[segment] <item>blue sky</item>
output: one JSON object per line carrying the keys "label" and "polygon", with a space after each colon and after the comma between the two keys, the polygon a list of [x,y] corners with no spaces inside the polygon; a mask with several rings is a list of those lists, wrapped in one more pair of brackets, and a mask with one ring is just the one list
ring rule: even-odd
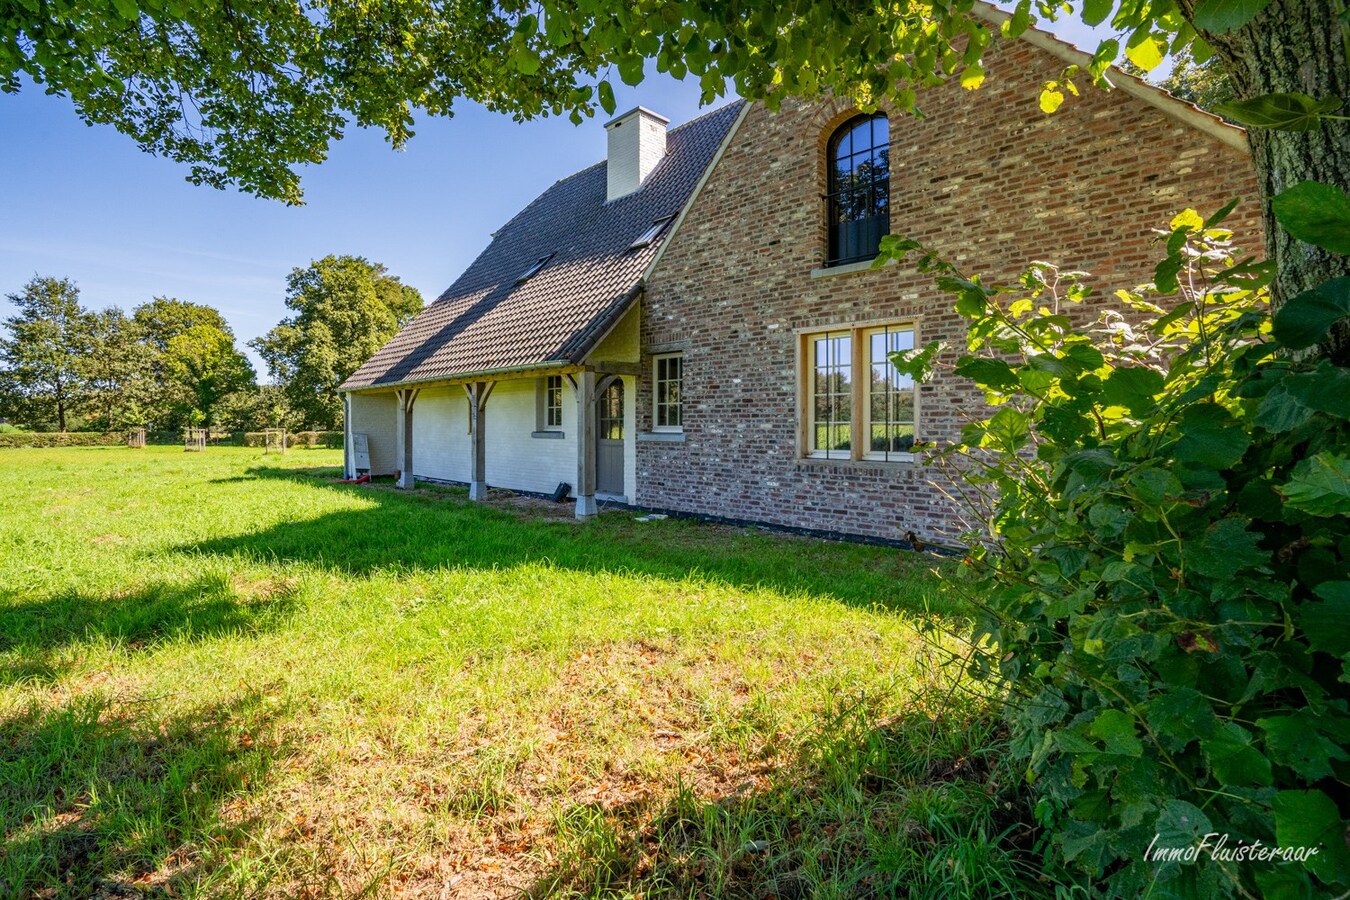
{"label": "blue sky", "polygon": [[[465,103],[453,119],[422,119],[406,150],[394,153],[379,133],[356,130],[333,146],[329,161],[301,173],[307,205],[295,208],[234,192],[194,186],[184,180],[186,167],[145,153],[110,127],[85,127],[66,98],[46,95],[29,84],[18,95],[0,95],[0,172],[6,173],[0,217],[0,295],[16,292],[35,274],[74,278],[86,306],[131,308],[160,294],[212,305],[226,316],[241,343],[266,332],[284,316],[285,278],[291,269],[328,254],[352,253],[380,262],[432,301],[486,245],[492,232],[555,181],[604,158],[603,117],[574,126],[566,118],[519,123]],[[620,111],[641,103],[679,124],[699,114],[697,84],[654,75],[638,87],[616,89]],[[1055,30],[1079,45],[1095,47],[1096,39],[1083,25],[1058,25]],[[0,298],[0,319],[13,313],[12,305]],[[266,373],[251,350],[261,378]]]}

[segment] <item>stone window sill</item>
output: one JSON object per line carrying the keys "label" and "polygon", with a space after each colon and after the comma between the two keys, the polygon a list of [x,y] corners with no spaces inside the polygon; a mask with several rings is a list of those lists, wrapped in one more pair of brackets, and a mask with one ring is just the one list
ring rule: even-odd
{"label": "stone window sill", "polygon": [[535,431],[531,433],[531,437],[537,439],[546,439],[559,440],[565,438],[565,433],[562,431],[545,430],[547,431]]}
{"label": "stone window sill", "polygon": [[[820,278],[847,275],[867,271],[873,268],[874,260],[864,260],[862,261],[835,266],[830,266],[812,269],[810,273],[812,278]],[[884,266],[894,265],[896,261],[892,259],[885,262]]]}
{"label": "stone window sill", "polygon": [[919,465],[913,457],[902,459],[883,460],[879,459],[850,459],[809,457],[798,457],[795,461],[796,466],[810,468],[845,469],[855,470],[872,468],[885,469],[908,469],[915,468]]}
{"label": "stone window sill", "polygon": [[664,443],[685,443],[685,434],[682,432],[646,432],[637,434],[637,440],[641,442]]}

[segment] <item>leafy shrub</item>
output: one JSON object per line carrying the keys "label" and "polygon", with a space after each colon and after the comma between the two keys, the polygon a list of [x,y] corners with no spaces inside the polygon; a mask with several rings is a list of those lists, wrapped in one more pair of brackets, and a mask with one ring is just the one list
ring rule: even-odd
{"label": "leafy shrub", "polygon": [[[1090,294],[1079,275],[1036,263],[1013,285],[989,285],[959,272],[912,242],[889,238],[883,250],[899,258],[915,250],[969,323],[967,352],[951,368],[982,387],[991,409],[934,459],[968,486],[980,530],[972,535],[959,588],[981,606],[971,666],[1009,686],[1012,741],[1039,796],[1035,816],[1052,834],[1057,859],[1104,894],[1120,896],[1306,896],[1350,889],[1346,812],[1350,802],[1350,709],[1350,369],[1293,352],[1314,346],[1350,311],[1350,284],[1334,283],[1291,300],[1270,320],[1265,265],[1232,264],[1220,212],[1206,221],[1190,209],[1175,219],[1153,286],[1116,294],[1128,313],[1105,311],[1087,328],[1070,313]],[[1316,847],[1310,860],[1285,863],[1213,857],[1159,861],[1156,852],[1222,841],[1228,849]],[[934,345],[895,357],[898,367],[923,379],[946,358]]]}
{"label": "leafy shrub", "polygon": [[0,432],[0,448],[39,448],[62,447],[104,446],[117,446],[126,444],[126,433],[80,432]]}

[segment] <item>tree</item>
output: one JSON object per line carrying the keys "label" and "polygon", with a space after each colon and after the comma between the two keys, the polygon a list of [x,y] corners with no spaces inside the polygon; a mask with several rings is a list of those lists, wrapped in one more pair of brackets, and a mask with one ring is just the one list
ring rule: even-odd
{"label": "tree", "polygon": [[35,276],[20,293],[7,295],[8,301],[18,308],[18,314],[4,321],[10,337],[0,340],[0,363],[4,367],[7,403],[15,417],[30,425],[55,423],[60,431],[66,431],[69,417],[84,397],[84,381],[80,360],[90,345],[92,321],[90,314],[79,304],[79,288],[68,279]]}
{"label": "tree", "polygon": [[[1090,25],[1108,24],[1123,37],[1126,57],[1147,71],[1187,48],[1198,63],[1216,55],[1250,115],[1229,114],[1245,122],[1279,126],[1251,131],[1252,156],[1262,194],[1269,256],[1278,268],[1272,296],[1277,307],[1286,299],[1350,273],[1350,257],[1309,244],[1280,228],[1267,201],[1307,180],[1350,191],[1350,117],[1332,114],[1350,94],[1349,21],[1343,0],[1020,0],[1011,18],[975,0],[861,0],[675,4],[659,0],[545,0],[484,5],[409,0],[372,7],[343,0],[319,0],[304,7],[260,2],[179,4],[156,0],[59,0],[10,6],[0,22],[0,82],[17,91],[20,72],[71,98],[85,120],[111,123],[146,147],[192,165],[192,180],[299,202],[297,164],[322,160],[348,116],[358,124],[381,127],[396,147],[411,137],[414,111],[449,115],[460,97],[521,117],[569,113],[575,120],[615,106],[611,72],[628,84],[640,83],[648,58],[664,73],[698,77],[706,101],[724,93],[729,79],[742,96],[771,103],[830,92],[854,96],[866,110],[884,98],[900,109],[916,109],[917,90],[954,78],[973,90],[984,82],[983,53],[996,37],[1014,38],[1032,24],[1033,7],[1048,19],[1071,15]],[[1089,72],[1099,80],[1122,49],[1114,37],[1098,47]],[[1350,352],[1350,331],[1341,326],[1329,341],[1331,352]]]}
{"label": "tree", "polygon": [[85,381],[88,405],[92,408],[94,425],[101,430],[114,431],[144,424],[158,392],[155,369],[158,350],[146,341],[143,331],[136,321],[121,310],[114,307],[92,315],[88,352],[80,359],[78,367]]}
{"label": "tree", "polygon": [[257,375],[248,359],[236,349],[232,332],[209,324],[198,324],[171,338],[164,352],[166,377],[186,389],[185,396],[191,407],[177,409],[179,421],[216,425],[215,408],[218,402],[234,392],[254,389]]}
{"label": "tree", "polygon": [[161,296],[137,307],[132,314],[133,323],[151,354],[151,365],[154,374],[152,394],[147,400],[144,414],[147,420],[162,428],[174,428],[189,425],[189,412],[200,402],[195,381],[182,380],[192,368],[191,362],[180,360],[176,365],[169,351],[173,341],[198,326],[227,336],[233,349],[233,332],[219,311],[209,306]]}
{"label": "tree", "polygon": [[1214,111],[1221,105],[1236,100],[1236,91],[1230,79],[1216,59],[1212,57],[1203,63],[1196,62],[1190,51],[1184,51],[1175,57],[1172,70],[1159,84],[1175,96],[1208,111]]}
{"label": "tree", "polygon": [[359,257],[330,255],[303,268],[295,268],[289,276],[286,305],[294,314],[250,345],[262,355],[275,382],[282,386],[291,407],[304,423],[314,428],[331,429],[342,419],[342,404],[336,388],[421,310],[423,302],[420,292],[388,274],[386,267]]}

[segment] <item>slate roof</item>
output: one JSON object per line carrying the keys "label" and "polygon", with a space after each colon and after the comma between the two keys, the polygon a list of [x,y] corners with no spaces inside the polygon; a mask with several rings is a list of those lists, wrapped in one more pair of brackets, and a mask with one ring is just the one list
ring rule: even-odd
{"label": "slate roof", "polygon": [[[632,251],[627,248],[659,218],[679,214],[743,106],[739,100],[668,131],[667,153],[636,192],[606,203],[607,163],[600,163],[556,183],[505,225],[485,250],[450,287],[341,385],[342,390],[382,387],[469,376],[499,370],[580,362],[630,304],[640,288],[640,277],[672,230],[668,227],[649,245]],[[539,272],[521,283],[517,279],[542,257],[553,254]]]}

